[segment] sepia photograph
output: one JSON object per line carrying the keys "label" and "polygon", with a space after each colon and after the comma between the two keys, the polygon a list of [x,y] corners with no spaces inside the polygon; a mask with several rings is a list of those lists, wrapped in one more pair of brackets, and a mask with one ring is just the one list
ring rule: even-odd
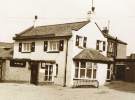
{"label": "sepia photograph", "polygon": [[5,0],[1,0],[0,7],[0,55],[0,100],[135,100],[135,37],[135,1],[131,0]]}

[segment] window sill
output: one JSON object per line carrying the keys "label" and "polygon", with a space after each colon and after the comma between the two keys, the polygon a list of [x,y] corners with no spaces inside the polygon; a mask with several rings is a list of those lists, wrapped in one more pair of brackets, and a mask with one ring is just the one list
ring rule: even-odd
{"label": "window sill", "polygon": [[77,46],[79,47],[78,48],[83,49],[85,48],[81,46]]}
{"label": "window sill", "polygon": [[47,51],[47,53],[59,53],[61,51]]}
{"label": "window sill", "polygon": [[23,53],[32,53],[30,51],[28,52],[20,52]]}
{"label": "window sill", "polygon": [[98,80],[95,78],[91,79],[93,78],[73,78],[73,80]]}

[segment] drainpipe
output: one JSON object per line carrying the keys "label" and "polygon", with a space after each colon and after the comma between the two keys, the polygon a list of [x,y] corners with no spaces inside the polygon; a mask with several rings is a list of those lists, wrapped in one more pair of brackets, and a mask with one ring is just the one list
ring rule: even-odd
{"label": "drainpipe", "polygon": [[66,76],[67,72],[67,62],[68,50],[68,40],[70,39],[67,39],[67,43],[66,54],[65,63],[64,76],[64,82],[63,87],[66,87],[66,78],[67,74]]}
{"label": "drainpipe", "polygon": [[116,64],[117,52],[117,36],[115,40],[114,51],[114,68],[115,80],[116,78],[116,73],[117,75],[116,71],[117,69],[116,68]]}

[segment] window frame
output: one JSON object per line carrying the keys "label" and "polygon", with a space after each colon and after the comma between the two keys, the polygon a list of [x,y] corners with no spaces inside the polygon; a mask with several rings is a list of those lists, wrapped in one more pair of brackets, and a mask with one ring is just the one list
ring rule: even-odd
{"label": "window frame", "polygon": [[97,50],[101,51],[99,52],[106,51],[106,41],[101,40],[97,40],[96,43],[96,50]]}
{"label": "window frame", "polygon": [[[48,41],[48,47],[47,52],[59,52],[60,51],[59,48],[60,44],[59,40],[52,40],[50,41]],[[54,43],[55,43],[56,48],[55,50],[53,46],[55,45],[54,44],[52,45],[51,42]],[[51,45],[52,47],[52,49],[50,49],[50,47]]]}
{"label": "window frame", "polygon": [[[97,72],[97,63],[89,62],[85,62],[85,66],[83,69],[81,66],[81,61],[76,61],[75,63],[75,70],[74,78],[77,79],[85,79],[96,80],[97,74],[96,76]],[[81,70],[85,70],[85,76],[83,77],[81,77]],[[87,71],[90,70],[91,70],[91,75],[90,76],[92,77],[88,77],[87,75]],[[94,70],[96,70],[96,75],[95,73],[96,77],[94,77],[94,76]],[[92,66],[88,68],[88,63],[92,64],[90,65]],[[78,66],[76,66],[77,64],[76,63],[78,63]],[[76,71],[77,69],[78,71],[77,73]],[[77,75],[77,76],[76,77],[76,75]]]}
{"label": "window frame", "polygon": [[114,51],[114,43],[110,41],[108,41],[107,53],[108,52],[113,53]]}
{"label": "window frame", "polygon": [[30,53],[31,51],[32,42],[23,42],[22,44],[22,48],[21,52],[24,53]]}

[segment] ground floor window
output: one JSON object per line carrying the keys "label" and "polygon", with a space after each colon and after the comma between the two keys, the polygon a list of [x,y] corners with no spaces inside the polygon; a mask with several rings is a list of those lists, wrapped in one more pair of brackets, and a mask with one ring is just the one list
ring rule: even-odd
{"label": "ground floor window", "polygon": [[112,65],[111,67],[110,63],[107,67],[107,80],[111,80],[113,71]]}
{"label": "ground floor window", "polygon": [[56,78],[58,74],[58,64],[54,64],[42,62],[41,65],[41,69],[44,69],[44,81],[52,82],[55,76]]}
{"label": "ground floor window", "polygon": [[47,81],[52,81],[53,73],[53,65],[45,65],[45,76],[44,80]]}
{"label": "ground floor window", "polygon": [[75,78],[80,78],[85,79],[83,78],[90,79],[96,79],[97,65],[96,63],[81,61],[76,61],[75,64]]}

